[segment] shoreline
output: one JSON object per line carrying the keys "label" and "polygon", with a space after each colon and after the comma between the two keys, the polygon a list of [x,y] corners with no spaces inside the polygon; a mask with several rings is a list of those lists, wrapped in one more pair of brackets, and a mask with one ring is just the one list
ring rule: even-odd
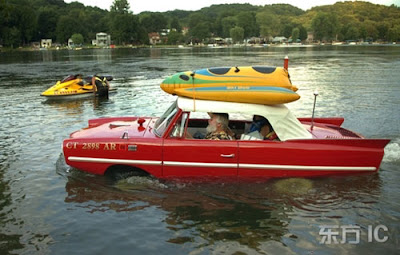
{"label": "shoreline", "polygon": [[338,42],[336,43],[322,43],[300,44],[246,44],[224,45],[185,45],[141,45],[137,46],[131,45],[124,46],[106,47],[91,47],[91,46],[75,48],[61,47],[40,48],[29,46],[28,47],[10,48],[0,47],[0,53],[7,52],[30,51],[51,51],[66,50],[75,51],[93,49],[93,50],[112,49],[127,49],[158,48],[175,48],[179,49],[198,48],[208,48],[212,49],[223,48],[257,48],[280,47],[309,47],[332,46],[396,46],[400,45],[400,43],[395,42],[389,43],[390,42],[374,43],[358,43],[354,44],[350,43]]}

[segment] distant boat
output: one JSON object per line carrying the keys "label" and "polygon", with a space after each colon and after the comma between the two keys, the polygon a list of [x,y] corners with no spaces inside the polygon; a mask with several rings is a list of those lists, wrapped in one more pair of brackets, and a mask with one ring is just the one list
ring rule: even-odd
{"label": "distant boat", "polygon": [[[84,78],[79,74],[75,75],[70,75],[60,81],[57,81],[57,83],[42,93],[40,95],[50,99],[73,99],[89,97],[93,97],[95,94],[95,86],[92,85],[92,77],[88,77]],[[106,84],[114,78],[111,76],[103,76],[108,82],[103,81],[104,86],[110,86]],[[117,90],[114,88],[108,88],[109,92],[114,92]]]}

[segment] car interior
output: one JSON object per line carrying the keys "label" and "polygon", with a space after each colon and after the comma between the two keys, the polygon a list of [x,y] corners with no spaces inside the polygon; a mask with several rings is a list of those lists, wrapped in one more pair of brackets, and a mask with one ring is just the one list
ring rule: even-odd
{"label": "car interior", "polygon": [[[196,113],[183,113],[180,119],[176,123],[169,137],[175,137],[179,138],[184,137],[187,139],[204,139],[207,133],[206,128],[208,125],[209,116],[205,113],[200,113],[194,112]],[[242,134],[247,133],[249,129],[252,122],[251,118],[244,118],[241,116],[241,119],[238,119],[239,116],[235,116],[236,118],[232,118],[229,122],[229,126],[230,130],[234,133],[234,138],[239,139]],[[180,128],[185,126],[187,117],[189,116],[187,125],[186,134],[184,134],[184,128]]]}

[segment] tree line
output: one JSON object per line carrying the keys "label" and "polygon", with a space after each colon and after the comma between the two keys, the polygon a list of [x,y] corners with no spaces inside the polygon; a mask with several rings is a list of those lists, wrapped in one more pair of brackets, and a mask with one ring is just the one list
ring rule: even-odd
{"label": "tree line", "polygon": [[319,6],[306,11],[287,4],[276,4],[261,6],[255,6],[248,4],[228,4],[214,5],[195,11],[176,10],[165,12],[145,12],[135,15],[131,12],[128,0],[115,0],[109,10],[104,10],[96,7],[86,6],[78,2],[66,3],[62,0],[0,0],[0,45],[13,48],[21,46],[25,46],[43,39],[50,39],[63,45],[73,36],[73,40],[89,44],[98,32],[105,32],[111,35],[113,43],[119,45],[129,44],[140,45],[149,43],[148,34],[152,32],[161,32],[169,28],[169,32],[164,39],[165,44],[195,43],[204,42],[214,37],[231,38],[237,42],[254,37],[262,38],[266,41],[275,36],[283,36],[296,40],[305,41],[308,32],[313,32],[314,40],[327,41],[337,40],[341,41],[350,40],[379,41],[400,41],[400,8],[394,5],[390,6],[379,5],[366,2],[339,2],[333,5]]}

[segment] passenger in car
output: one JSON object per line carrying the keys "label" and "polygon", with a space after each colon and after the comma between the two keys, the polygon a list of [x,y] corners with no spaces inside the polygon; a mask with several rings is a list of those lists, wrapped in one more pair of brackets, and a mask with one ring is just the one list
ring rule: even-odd
{"label": "passenger in car", "polygon": [[262,136],[264,141],[265,140],[279,140],[279,139],[268,120],[267,119],[267,123],[261,127],[260,133]]}
{"label": "passenger in car", "polygon": [[247,134],[242,134],[241,139],[242,140],[279,140],[277,136],[270,123],[265,117],[257,115],[254,115],[252,124],[250,128],[250,132]]}
{"label": "passenger in car", "polygon": [[209,113],[210,117],[211,117],[209,121],[208,122],[207,130],[207,134],[204,139],[215,140],[233,140],[232,136],[228,133],[232,133],[231,132],[228,126],[229,122],[229,115],[226,113]]}

